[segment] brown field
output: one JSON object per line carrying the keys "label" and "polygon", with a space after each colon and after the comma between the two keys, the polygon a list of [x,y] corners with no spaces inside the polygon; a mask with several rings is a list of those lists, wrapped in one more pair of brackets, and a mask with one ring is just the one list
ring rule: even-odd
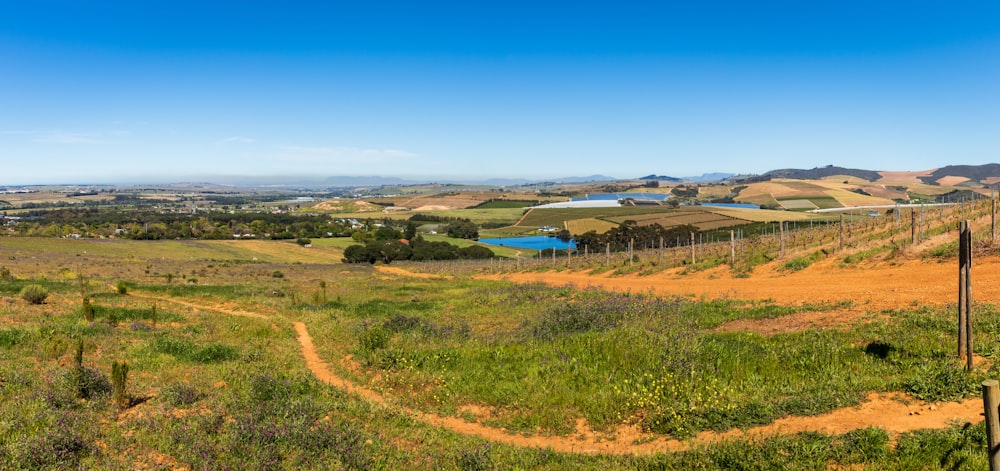
{"label": "brown field", "polygon": [[937,169],[928,169],[930,170],[908,172],[904,171],[882,171],[878,172],[883,176],[877,183],[888,184],[894,184],[905,185],[907,186],[911,184],[923,184],[923,182],[917,177],[929,175]]}
{"label": "brown field", "polygon": [[944,186],[954,186],[970,181],[970,179],[965,177],[955,176],[947,176],[938,179],[936,181],[939,185]]}
{"label": "brown field", "polygon": [[617,224],[605,220],[594,218],[587,218],[583,219],[571,220],[565,222],[565,228],[573,234],[582,234],[590,231],[594,231],[598,233],[603,233],[617,226]]}
{"label": "brown field", "polygon": [[854,206],[878,205],[895,204],[891,199],[873,197],[860,194],[845,190],[839,190],[831,189],[826,192],[828,196],[833,197],[845,207]]}
{"label": "brown field", "polygon": [[907,194],[905,191],[889,188],[885,185],[866,185],[861,187],[862,190],[872,195],[873,197],[887,199],[907,199]]}
{"label": "brown field", "polygon": [[866,180],[858,177],[847,175],[833,175],[831,176],[822,178],[821,181],[836,182],[846,182],[851,185],[865,185],[871,183]]}
{"label": "brown field", "polygon": [[511,194],[492,192],[441,192],[428,194],[399,196],[395,197],[372,199],[368,201],[377,204],[392,204],[398,207],[403,207],[416,210],[449,210],[470,208],[491,200],[498,199],[554,201],[564,200],[567,198],[550,198],[540,197],[534,194]]}
{"label": "brown field", "polygon": [[631,216],[621,216],[606,219],[620,224],[626,220],[636,221],[640,225],[650,225],[655,223],[667,228],[688,224],[696,226],[700,229],[706,230],[746,223],[744,221],[704,210],[699,207],[687,207],[674,212],[662,213],[654,213]]}
{"label": "brown field", "polygon": [[761,210],[737,208],[709,207],[705,206],[703,210],[724,216],[751,222],[769,222],[792,221],[801,221],[808,220],[815,217],[807,213],[783,211],[771,210]]}
{"label": "brown field", "polygon": [[113,199],[114,195],[101,194],[72,197],[67,194],[58,192],[38,192],[36,193],[22,193],[0,194],[0,200],[8,202],[15,207],[19,207],[25,204],[59,203],[68,204],[76,204],[91,201],[105,201]]}

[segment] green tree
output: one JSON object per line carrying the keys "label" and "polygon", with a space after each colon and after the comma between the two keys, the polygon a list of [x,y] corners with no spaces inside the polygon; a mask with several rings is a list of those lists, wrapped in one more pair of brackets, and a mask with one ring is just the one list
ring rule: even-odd
{"label": "green tree", "polygon": [[449,223],[445,228],[448,236],[453,238],[472,239],[476,239],[479,237],[477,225],[466,219],[467,220],[459,220]]}
{"label": "green tree", "polygon": [[345,263],[375,263],[376,257],[369,253],[368,249],[363,245],[351,245],[345,249],[342,261]]}
{"label": "green tree", "polygon": [[369,255],[378,259],[384,263],[389,264],[393,261],[398,260],[409,260],[412,254],[412,250],[409,245],[398,240],[380,240],[369,242],[366,247],[367,251]]}

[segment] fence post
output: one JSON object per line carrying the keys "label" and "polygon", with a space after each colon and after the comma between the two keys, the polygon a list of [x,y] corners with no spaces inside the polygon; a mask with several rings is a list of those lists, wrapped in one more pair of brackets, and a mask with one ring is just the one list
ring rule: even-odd
{"label": "fence post", "polygon": [[659,236],[659,246],[658,261],[658,265],[662,265],[663,254],[664,246],[664,240],[663,236]]}
{"label": "fence post", "polygon": [[973,368],[974,349],[973,344],[973,323],[972,300],[972,267],[973,263],[972,244],[972,229],[967,221],[965,227],[966,272],[965,276],[966,328],[966,355],[967,359],[966,370],[970,372]]}
{"label": "fence post", "polygon": [[696,255],[695,235],[692,231],[690,234],[691,242],[691,253],[692,265],[695,265]]}
{"label": "fence post", "polygon": [[961,360],[966,350],[965,338],[966,340],[966,304],[965,299],[966,293],[965,289],[966,285],[966,274],[965,265],[964,234],[966,222],[962,221],[959,226],[959,275],[958,298],[958,355]]}
{"label": "fence post", "polygon": [[842,251],[844,248],[844,215],[841,211],[840,216],[839,232],[840,236],[839,249]]}
{"label": "fence post", "polygon": [[998,405],[1000,405],[1000,383],[996,380],[986,380],[982,382],[982,389],[987,437],[989,470],[992,471],[1000,471],[1000,419],[998,411]]}
{"label": "fence post", "polygon": [[735,266],[736,259],[735,244],[735,231],[731,229],[730,233],[731,265]]}
{"label": "fence post", "polygon": [[606,246],[606,266],[609,266],[610,264],[610,243],[607,243]]}
{"label": "fence post", "polygon": [[911,208],[911,245],[917,245],[916,217],[916,213],[914,208]]}

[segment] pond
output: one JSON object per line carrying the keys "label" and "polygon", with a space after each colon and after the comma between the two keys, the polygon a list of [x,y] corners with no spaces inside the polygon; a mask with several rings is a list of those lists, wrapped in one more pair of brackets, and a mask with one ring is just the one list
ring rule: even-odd
{"label": "pond", "polygon": [[479,242],[490,245],[521,248],[537,250],[542,250],[552,248],[559,250],[563,250],[568,247],[575,248],[574,241],[565,242],[555,237],[547,236],[541,236],[512,237],[502,238],[487,238],[479,239]]}

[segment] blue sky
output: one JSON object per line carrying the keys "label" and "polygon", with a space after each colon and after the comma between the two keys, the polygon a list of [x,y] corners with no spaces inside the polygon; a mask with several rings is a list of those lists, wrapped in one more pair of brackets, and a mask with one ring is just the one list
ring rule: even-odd
{"label": "blue sky", "polygon": [[0,184],[143,182],[202,180],[221,175],[280,176],[384,175],[430,178],[554,177],[599,174],[628,179],[652,173],[682,177],[709,172],[757,173],[776,168],[836,165],[882,170],[921,170],[951,164],[1000,162],[1000,5],[997,1],[929,2],[813,1],[575,2],[388,2],[384,1],[320,2],[81,2],[0,0]]}

